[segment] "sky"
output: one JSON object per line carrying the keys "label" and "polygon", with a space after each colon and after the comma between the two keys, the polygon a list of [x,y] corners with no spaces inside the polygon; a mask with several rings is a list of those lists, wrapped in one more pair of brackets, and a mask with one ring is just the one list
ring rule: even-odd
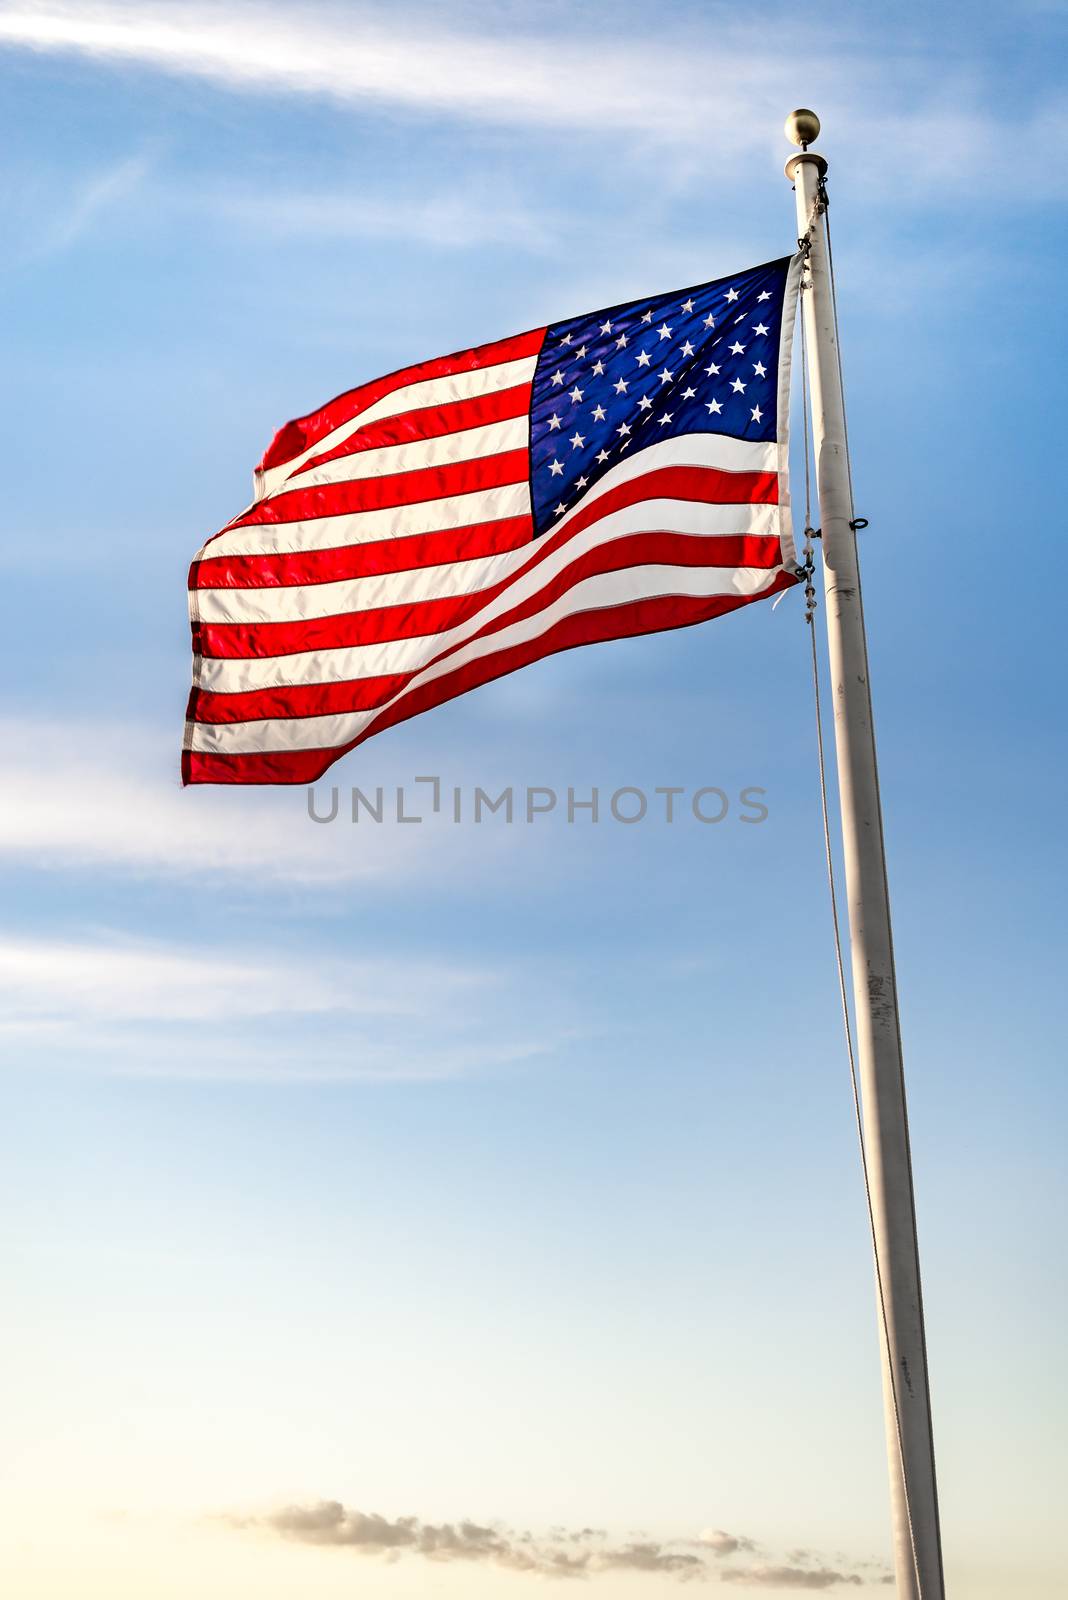
{"label": "sky", "polygon": [[[516,1600],[583,1582],[602,1600],[667,1600],[684,1584],[762,1594],[884,1592],[890,1546],[872,1275],[826,899],[808,646],[799,592],[704,626],[560,655],[379,736],[316,786],[321,823],[303,790],[180,790],[177,767],[190,663],[184,579],[193,552],[249,500],[251,470],[277,427],[340,391],[403,364],[787,254],[796,233],[781,122],[800,103],[823,117],[852,448],[901,994],[948,1585],[953,1600],[1052,1600],[1063,1591],[1064,1376],[1064,619],[1047,486],[1063,445],[1065,4],[737,7],[710,3],[392,5],[0,3],[5,589],[10,672],[2,717],[3,1283],[0,1575],[17,1600],[201,1600],[366,1594],[372,1600]],[[600,793],[601,815],[471,818],[474,788]],[[612,793],[683,787],[677,819],[614,820]],[[729,797],[721,823],[696,821],[688,797],[704,786]],[[351,820],[351,787],[386,795],[383,821]],[[745,789],[761,789],[765,820],[745,822]]]}

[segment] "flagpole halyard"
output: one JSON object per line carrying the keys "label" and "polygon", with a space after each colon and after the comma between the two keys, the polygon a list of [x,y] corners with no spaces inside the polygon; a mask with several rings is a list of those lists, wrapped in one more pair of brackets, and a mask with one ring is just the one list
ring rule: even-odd
{"label": "flagpole halyard", "polygon": [[786,175],[794,183],[799,242],[807,260],[802,299],[822,540],[824,593],[849,922],[857,1055],[862,1092],[864,1165],[875,1259],[897,1590],[900,1600],[944,1600],[944,1584],[912,1172],[882,821],[839,352],[826,229],[825,158],[808,148],[820,131],[819,119],[809,110],[797,110],[787,120],[786,135],[802,148],[786,163]]}

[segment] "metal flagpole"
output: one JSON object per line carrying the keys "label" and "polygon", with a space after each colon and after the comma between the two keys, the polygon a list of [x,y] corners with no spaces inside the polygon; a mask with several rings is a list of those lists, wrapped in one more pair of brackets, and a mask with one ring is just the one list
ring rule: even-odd
{"label": "metal flagpole", "polygon": [[794,183],[799,237],[808,262],[802,298],[822,539],[824,590],[850,934],[855,1021],[863,1108],[863,1143],[875,1261],[889,1463],[897,1591],[902,1600],[945,1600],[912,1174],[877,767],[835,312],[829,265],[823,182],[828,163],[807,145],[819,134],[819,118],[803,109],[787,118],[786,135],[802,148],[786,162],[786,175]]}

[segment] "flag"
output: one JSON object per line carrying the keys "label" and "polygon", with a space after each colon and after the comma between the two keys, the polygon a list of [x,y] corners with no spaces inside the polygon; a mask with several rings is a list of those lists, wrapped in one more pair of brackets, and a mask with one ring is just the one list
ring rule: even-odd
{"label": "flag", "polygon": [[799,273],[796,256],[694,287],[616,306],[405,369],[352,390],[278,432],[255,474],[255,501],[202,547],[192,564],[188,588],[194,662],[182,763],[184,783],[306,784],[371,735],[536,660],[575,646],[694,624],[774,594],[795,582],[787,487],[789,363]]}

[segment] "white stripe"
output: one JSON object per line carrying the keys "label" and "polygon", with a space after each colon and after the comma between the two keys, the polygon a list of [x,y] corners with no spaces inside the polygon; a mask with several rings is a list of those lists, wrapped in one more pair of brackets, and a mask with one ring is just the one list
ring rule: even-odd
{"label": "white stripe", "polygon": [[311,459],[337,447],[360,428],[382,418],[412,410],[438,406],[514,387],[531,380],[537,364],[537,354],[485,367],[412,383],[391,391],[325,435],[289,461],[255,474],[255,495],[257,499],[276,491],[280,483],[303,468]]}
{"label": "white stripe", "polygon": [[[226,693],[341,681],[419,670],[428,660],[469,637],[471,633],[537,595],[581,555],[584,547],[581,537],[562,545],[482,606],[476,615],[451,629],[412,637],[366,644],[293,653],[280,656],[239,659],[203,657],[201,661],[199,684],[206,691]],[[602,519],[590,532],[595,543],[609,536],[616,513]]]}
{"label": "white stripe", "polygon": [[[442,530],[529,512],[529,495],[526,483],[380,511],[362,512],[274,525],[256,524],[222,533],[208,542],[199,558],[282,553],[290,551],[337,548],[349,544]],[[697,466],[729,471],[777,471],[778,446],[701,432],[659,442],[623,459],[591,488],[579,504],[586,504],[631,478],[662,466]],[[573,516],[574,508],[557,525],[565,525]]]}
{"label": "white stripe", "polygon": [[730,472],[777,472],[778,448],[775,442],[765,443],[739,439],[717,434],[701,432],[681,435],[646,446],[625,457],[598,480],[554,526],[565,527],[579,511],[621,484],[646,473],[667,467],[701,467]]}
{"label": "white stripe", "polygon": [[[601,574],[582,581],[550,606],[496,634],[471,641],[468,646],[430,668],[388,704],[392,706],[413,690],[472,661],[538,637],[567,616],[662,596],[713,597],[722,595],[755,596],[773,584],[781,569],[722,569],[648,566]],[[311,718],[280,719],[240,724],[213,725],[197,723],[191,729],[191,748],[200,752],[235,754],[336,747],[350,742],[388,708],[380,707],[370,711]]]}
{"label": "white stripe", "polygon": [[234,556],[250,557],[329,549],[456,529],[530,514],[529,486],[526,478],[520,483],[392,508],[272,525],[265,524],[240,528],[218,535],[205,546],[198,559]]}
{"label": "white stripe", "polygon": [[[491,556],[354,579],[299,586],[244,589],[224,588],[197,590],[199,619],[206,624],[242,623],[249,624],[306,620],[475,593],[505,580],[538,553],[538,544],[530,541],[519,548]],[[655,499],[628,506],[602,518],[578,534],[568,547],[572,558],[608,540],[640,533],[664,531],[695,536],[750,535],[779,535],[780,507],[762,504],[717,505],[670,499]]]}
{"label": "white stripe", "polygon": [[445,434],[429,439],[373,448],[338,457],[319,466],[310,467],[281,483],[274,493],[279,494],[331,484],[418,470],[487,457],[527,447],[529,440],[529,416],[525,413],[518,417]]}

